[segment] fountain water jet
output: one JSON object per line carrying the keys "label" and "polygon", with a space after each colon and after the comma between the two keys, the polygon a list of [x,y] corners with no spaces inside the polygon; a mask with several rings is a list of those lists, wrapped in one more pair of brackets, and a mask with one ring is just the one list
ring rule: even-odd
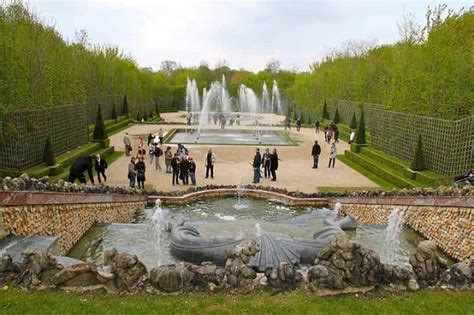
{"label": "fountain water jet", "polygon": [[396,258],[402,251],[400,244],[400,234],[403,228],[405,220],[404,213],[405,215],[405,211],[399,208],[395,208],[391,213],[388,219],[388,223],[386,229],[383,247],[383,252],[384,262],[391,265],[395,265],[397,263]]}
{"label": "fountain water jet", "polygon": [[282,113],[281,103],[281,99],[278,87],[277,82],[276,80],[273,81],[272,94],[272,109],[271,107],[272,113],[274,113],[278,114]]}

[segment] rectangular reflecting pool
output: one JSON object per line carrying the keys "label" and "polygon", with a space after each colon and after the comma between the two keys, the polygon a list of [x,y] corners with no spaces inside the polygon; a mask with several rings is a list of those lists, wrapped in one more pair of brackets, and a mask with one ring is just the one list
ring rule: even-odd
{"label": "rectangular reflecting pool", "polygon": [[274,145],[283,146],[296,145],[283,131],[267,130],[248,130],[226,129],[209,129],[201,130],[201,134],[197,134],[197,129],[177,129],[171,137],[165,142],[171,144],[204,144],[237,145]]}

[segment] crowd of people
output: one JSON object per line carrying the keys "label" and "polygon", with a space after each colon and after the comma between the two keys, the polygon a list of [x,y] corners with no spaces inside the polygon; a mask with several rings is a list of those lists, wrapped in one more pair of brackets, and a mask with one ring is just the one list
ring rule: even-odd
{"label": "crowd of people", "polygon": [[[164,159],[164,172],[171,174],[171,185],[197,185],[196,172],[197,168],[195,159],[189,155],[189,150],[183,145],[179,143],[174,151],[171,146],[163,147],[163,131],[160,127],[157,133],[148,135],[146,147],[142,136],[138,137],[136,154],[132,155],[133,150],[130,136],[127,131],[123,139],[126,155],[131,157],[128,166],[128,175],[129,186],[144,189],[147,169],[145,160],[149,160],[149,170],[162,171],[163,167],[160,162],[160,158]],[[93,167],[96,171],[98,182],[107,181],[106,170],[108,166],[106,160],[97,155],[79,157],[72,165],[70,169],[69,181],[73,182],[78,179],[80,183],[86,183],[84,172],[88,173],[91,183],[94,184]],[[262,176],[273,181],[277,181],[277,172],[280,160],[275,147],[271,152],[268,147],[261,155],[260,148],[256,148],[254,157],[251,163],[253,171],[253,183],[259,183]],[[324,127],[324,141],[330,144],[329,153],[329,161],[328,168],[334,168],[337,154],[336,144],[339,138],[339,131],[336,124],[330,123]],[[217,159],[215,154],[210,147],[203,159],[205,170],[205,178],[214,179],[214,166]],[[317,170],[322,149],[316,140],[311,150],[312,168]],[[351,131],[349,144],[354,141],[355,132]],[[296,124],[298,132],[302,126],[299,119]],[[315,124],[316,133],[319,133],[319,120]],[[285,129],[290,128],[289,120],[285,120]],[[217,120],[223,117],[215,117],[217,125]]]}

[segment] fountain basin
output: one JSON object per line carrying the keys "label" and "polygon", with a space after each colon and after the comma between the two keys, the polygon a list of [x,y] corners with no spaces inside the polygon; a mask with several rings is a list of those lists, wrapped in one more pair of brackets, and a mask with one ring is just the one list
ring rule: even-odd
{"label": "fountain basin", "polygon": [[261,145],[284,146],[296,145],[281,131],[271,130],[258,130],[232,129],[204,129],[198,134],[197,129],[177,129],[169,139],[167,139],[166,143],[173,144],[199,144],[222,145]]}
{"label": "fountain basin", "polygon": [[[185,221],[185,225],[196,229],[202,238],[235,239],[256,238],[261,235],[268,235],[276,239],[280,239],[289,244],[294,239],[306,241],[312,241],[314,232],[324,226],[324,221],[334,217],[333,211],[326,208],[314,207],[289,206],[276,201],[243,197],[240,202],[240,207],[234,207],[237,203],[236,198],[226,198],[204,199],[184,205],[166,205],[162,207],[161,222],[156,226],[152,225],[153,217],[155,210],[151,208],[146,208],[140,211],[134,224],[115,224],[93,227],[73,248],[69,253],[71,257],[95,263],[102,263],[103,253],[106,249],[116,248],[120,251],[135,254],[149,267],[183,261],[187,257],[176,257],[169,246],[172,241],[171,234],[164,231],[172,216],[181,216]],[[386,261],[383,250],[386,226],[360,225],[353,231],[346,231],[350,239],[360,243],[376,251],[381,257],[382,261]],[[408,227],[401,231],[400,244],[401,251],[392,254],[395,264],[409,268],[408,258],[423,238]]]}

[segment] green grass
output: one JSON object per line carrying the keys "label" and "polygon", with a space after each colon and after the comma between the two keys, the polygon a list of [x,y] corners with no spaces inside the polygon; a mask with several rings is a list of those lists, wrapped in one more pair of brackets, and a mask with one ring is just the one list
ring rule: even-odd
{"label": "green grass", "polygon": [[14,289],[0,292],[0,314],[372,314],[451,314],[473,314],[474,306],[474,292],[453,292],[427,291],[394,295],[385,292],[373,293],[368,296],[317,297],[309,293],[299,291],[285,294],[272,296],[266,293],[256,293],[238,296],[219,294],[210,295],[206,294],[164,295],[155,296],[147,295],[126,295],[122,296],[100,295],[86,295],[70,294],[62,292],[27,292]]}
{"label": "green grass", "polygon": [[374,182],[378,185],[387,190],[390,190],[397,187],[395,185],[387,181],[381,177],[371,172],[362,166],[354,162],[343,155],[337,155],[338,159],[342,162],[355,170],[360,173]]}

